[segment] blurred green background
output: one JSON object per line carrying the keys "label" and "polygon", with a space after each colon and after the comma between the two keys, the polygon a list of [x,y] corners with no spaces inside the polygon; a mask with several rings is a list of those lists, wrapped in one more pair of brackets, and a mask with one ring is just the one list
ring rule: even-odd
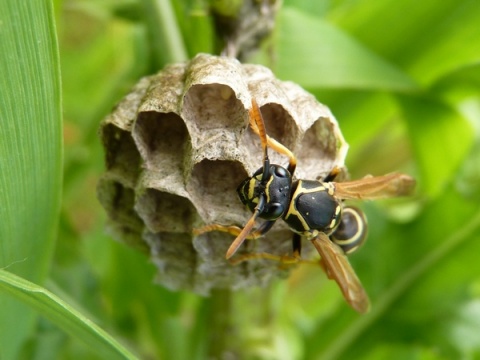
{"label": "blurred green background", "polygon": [[[362,204],[370,223],[368,243],[350,259],[372,300],[371,313],[359,316],[345,304],[338,289],[317,267],[299,266],[288,280],[280,280],[267,289],[254,289],[233,293],[220,291],[209,298],[167,290],[151,283],[156,271],[145,256],[110,239],[104,230],[105,215],[96,198],[96,184],[104,169],[104,156],[97,133],[100,121],[143,75],[155,73],[167,63],[186,60],[201,52],[219,53],[211,9],[234,9],[242,0],[80,0],[32,1],[28,6],[9,0],[0,3],[0,269],[0,359],[97,359],[131,356],[109,340],[107,332],[141,359],[239,359],[480,359],[480,25],[480,2],[476,0],[413,1],[375,0],[285,0],[279,10],[274,32],[247,61],[268,65],[280,79],[297,82],[330,107],[351,147],[346,161],[353,178],[399,170],[416,176],[419,184],[414,198]],[[55,300],[39,300],[37,288],[14,284],[7,273],[17,274],[50,290],[103,328],[107,333],[71,325],[78,316]],[[113,348],[111,355],[102,354],[96,344]]]}

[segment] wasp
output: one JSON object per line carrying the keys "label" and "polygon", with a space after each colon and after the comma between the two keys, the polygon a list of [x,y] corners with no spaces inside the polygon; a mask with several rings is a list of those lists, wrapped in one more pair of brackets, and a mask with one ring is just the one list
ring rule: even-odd
{"label": "wasp", "polygon": [[[249,122],[254,133],[260,137],[263,154],[263,165],[250,177],[244,180],[237,189],[241,202],[253,213],[243,228],[214,224],[193,230],[196,235],[212,231],[224,231],[236,236],[226,253],[226,258],[230,259],[246,239],[256,239],[267,233],[278,219],[282,218],[293,232],[292,245],[294,253],[290,256],[281,256],[268,253],[253,253],[240,256],[231,263],[236,263],[251,259],[266,259],[277,260],[283,263],[301,263],[301,237],[309,239],[321,257],[320,264],[328,277],[336,282],[349,305],[355,310],[361,313],[367,312],[370,306],[369,298],[354,270],[347,259],[347,255],[358,249],[364,242],[367,232],[366,217],[359,208],[344,205],[344,200],[358,199],[367,200],[407,195],[411,193],[415,185],[415,180],[406,174],[393,173],[382,176],[368,176],[358,180],[342,182],[334,182],[341,169],[335,167],[323,180],[305,180],[293,178],[297,162],[296,158],[292,152],[267,134],[260,109],[254,98],[249,113]],[[276,164],[271,164],[268,155],[268,147],[288,157],[289,163],[286,168]],[[265,220],[254,230],[258,217]]]}

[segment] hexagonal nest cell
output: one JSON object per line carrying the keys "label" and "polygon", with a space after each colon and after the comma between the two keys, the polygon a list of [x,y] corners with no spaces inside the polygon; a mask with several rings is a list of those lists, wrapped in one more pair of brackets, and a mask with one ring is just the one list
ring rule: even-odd
{"label": "hexagonal nest cell", "polygon": [[[115,238],[148,253],[158,270],[157,281],[168,288],[188,290],[207,295],[212,288],[228,288],[235,289],[266,284],[276,277],[287,274],[278,263],[266,260],[250,260],[233,267],[225,258],[225,252],[235,237],[227,233],[211,232],[194,237],[192,230],[205,224],[215,223],[242,227],[251,215],[237,197],[236,189],[243,179],[262,166],[262,152],[259,139],[249,127],[248,113],[251,106],[251,99],[255,98],[261,109],[268,134],[285,145],[296,154],[298,163],[296,174],[298,178],[316,179],[324,177],[335,166],[342,168],[348,147],[331,112],[303,89],[293,83],[277,80],[267,68],[259,65],[241,64],[236,59],[200,54],[189,62],[171,65],[155,75],[143,78],[102,123],[100,133],[105,150],[106,171],[98,186],[98,196],[109,217],[108,227]],[[255,241],[245,241],[238,253],[265,252],[282,255],[291,252],[291,232],[281,220],[263,237]],[[287,164],[288,158],[271,150],[269,155],[272,163]]]}

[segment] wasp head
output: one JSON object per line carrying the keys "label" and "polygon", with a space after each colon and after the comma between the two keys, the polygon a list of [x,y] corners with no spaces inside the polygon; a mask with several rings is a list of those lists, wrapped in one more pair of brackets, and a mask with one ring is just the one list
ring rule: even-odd
{"label": "wasp head", "polygon": [[[268,220],[275,220],[282,216],[287,211],[290,200],[290,195],[292,182],[292,178],[288,170],[281,166],[272,164],[268,168],[268,174],[265,176],[263,167],[259,169],[250,177],[244,180],[237,189],[238,194],[242,203],[248,207],[253,212],[259,203],[263,204],[259,217]],[[265,201],[259,201],[263,197]]]}

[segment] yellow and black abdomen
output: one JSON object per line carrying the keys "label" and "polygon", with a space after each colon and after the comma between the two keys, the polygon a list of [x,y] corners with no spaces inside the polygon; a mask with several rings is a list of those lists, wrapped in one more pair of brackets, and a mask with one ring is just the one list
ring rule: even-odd
{"label": "yellow and black abdomen", "polygon": [[365,216],[361,210],[355,207],[349,206],[343,208],[341,221],[331,236],[331,240],[342,248],[345,253],[349,254],[355,251],[364,243],[367,233],[367,221]]}
{"label": "yellow and black abdomen", "polygon": [[292,195],[288,211],[284,216],[284,220],[294,232],[307,236],[315,236],[320,232],[330,235],[337,226],[341,217],[342,207],[333,195],[334,193],[334,188],[332,183],[308,180],[298,180],[293,183],[292,188]]}

